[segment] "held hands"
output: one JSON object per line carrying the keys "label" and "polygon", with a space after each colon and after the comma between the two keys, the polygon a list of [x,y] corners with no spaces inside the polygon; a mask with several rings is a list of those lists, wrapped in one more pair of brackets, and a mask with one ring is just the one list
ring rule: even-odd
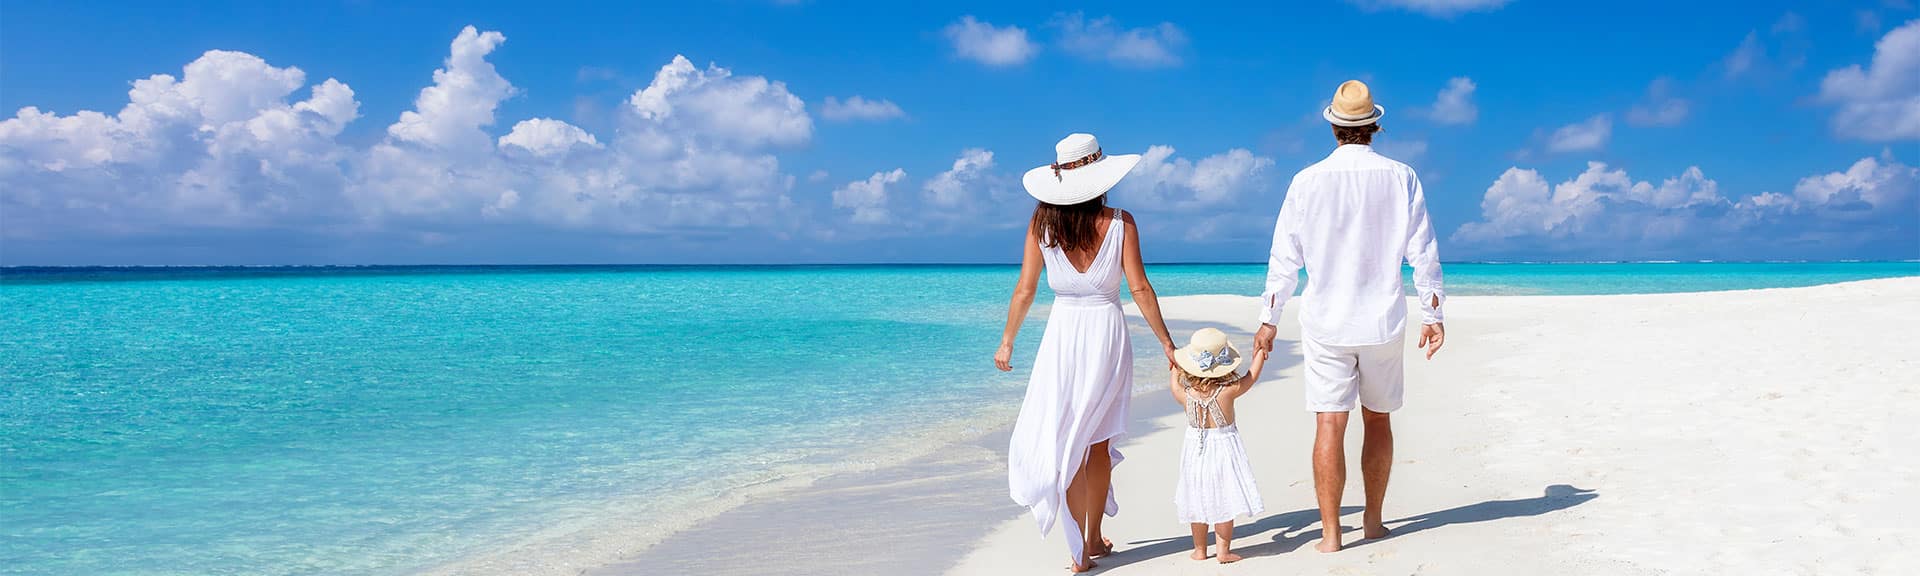
{"label": "held hands", "polygon": [[1444,343],[1445,337],[1444,325],[1440,323],[1422,325],[1418,346],[1426,350],[1426,356],[1429,360],[1440,350]]}
{"label": "held hands", "polygon": [[1271,352],[1273,347],[1273,342],[1276,336],[1277,330],[1273,324],[1262,324],[1255,334],[1254,341],[1254,347],[1257,353],[1262,353]]}
{"label": "held hands", "polygon": [[998,349],[994,356],[994,362],[996,367],[1003,372],[1013,370],[1010,361],[1013,348],[1011,343],[1003,343]]}

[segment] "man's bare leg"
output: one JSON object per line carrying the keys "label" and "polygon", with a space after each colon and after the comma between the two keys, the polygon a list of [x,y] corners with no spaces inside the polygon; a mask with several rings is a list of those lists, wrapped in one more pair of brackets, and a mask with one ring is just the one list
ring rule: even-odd
{"label": "man's bare leg", "polygon": [[1207,552],[1207,541],[1208,525],[1203,523],[1190,523],[1194,548],[1190,558],[1194,560],[1204,560],[1208,557]]}
{"label": "man's bare leg", "polygon": [[1349,412],[1321,412],[1316,415],[1317,424],[1312,463],[1317,498],[1323,529],[1323,540],[1315,546],[1322,553],[1336,552],[1342,548],[1340,516],[1341,501],[1346,475],[1344,452],[1344,435],[1349,416]]}
{"label": "man's bare leg", "polygon": [[1085,545],[1089,557],[1101,557],[1111,554],[1112,544],[1103,536],[1102,525],[1105,516],[1104,510],[1111,484],[1112,463],[1108,440],[1091,446],[1085,465],[1086,490],[1088,501],[1086,526],[1087,530]]}
{"label": "man's bare leg", "polygon": [[1234,525],[1232,520],[1223,523],[1215,524],[1214,529],[1217,540],[1217,561],[1222,564],[1232,563],[1243,559],[1238,555],[1231,552],[1231,542]]}
{"label": "man's bare leg", "polygon": [[1366,502],[1363,518],[1364,536],[1369,539],[1382,538],[1388,535],[1389,531],[1383,524],[1383,503],[1388,485],[1393,458],[1393,438],[1390,421],[1390,414],[1363,409],[1363,435],[1362,468]]}

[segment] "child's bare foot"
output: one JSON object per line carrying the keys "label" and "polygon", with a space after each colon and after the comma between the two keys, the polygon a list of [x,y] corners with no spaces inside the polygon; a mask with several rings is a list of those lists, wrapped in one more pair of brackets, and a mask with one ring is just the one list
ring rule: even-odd
{"label": "child's bare foot", "polygon": [[1382,524],[1373,524],[1365,527],[1364,532],[1365,539],[1377,539],[1387,537],[1391,531]]}
{"label": "child's bare foot", "polygon": [[1203,561],[1208,558],[1206,551],[1202,550],[1194,550],[1190,555],[1190,559],[1198,561]]}
{"label": "child's bare foot", "polygon": [[1338,539],[1328,539],[1323,537],[1323,539],[1315,545],[1316,550],[1323,553],[1331,553],[1341,551],[1342,545]]}
{"label": "child's bare foot", "polygon": [[1226,564],[1236,562],[1242,559],[1242,557],[1232,552],[1226,552],[1218,556],[1218,562],[1221,564]]}

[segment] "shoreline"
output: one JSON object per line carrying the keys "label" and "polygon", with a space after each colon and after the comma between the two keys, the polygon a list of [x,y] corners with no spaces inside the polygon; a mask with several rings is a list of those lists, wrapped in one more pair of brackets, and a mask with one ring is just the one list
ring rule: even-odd
{"label": "shoreline", "polygon": [[[1018,405],[1008,408],[1003,420],[966,435],[946,438],[919,456],[868,469],[841,472],[740,497],[725,508],[690,523],[653,543],[596,566],[580,566],[577,573],[598,576],[693,571],[722,574],[765,573],[767,558],[781,558],[779,571],[791,574],[863,573],[899,569],[923,573],[930,567],[953,574],[978,574],[1051,565],[1065,548],[1058,530],[1042,542],[1026,513],[1004,497],[1004,445]],[[1288,485],[1269,473],[1260,477],[1269,505],[1266,518],[1250,524],[1243,518],[1236,550],[1265,543],[1264,555],[1313,559],[1297,551],[1318,538],[1317,516],[1311,512],[1311,483],[1296,475]],[[1157,380],[1144,387],[1138,370],[1128,439],[1120,445],[1129,460],[1121,467],[1144,472],[1170,456],[1163,445],[1181,423],[1177,407],[1163,397]],[[1464,296],[1449,300],[1458,304],[1511,302],[1550,306],[1559,301],[1711,298],[1730,294],[1762,299],[1868,288],[1920,293],[1920,278],[1895,278],[1801,287],[1642,295],[1560,296]],[[1123,554],[1108,569],[1161,573],[1160,556],[1125,563],[1127,550],[1154,552],[1171,545],[1121,533],[1121,527],[1152,513],[1140,510],[1161,505],[1152,498],[1127,497],[1128,472],[1117,474],[1123,515],[1108,522]],[[1186,310],[1198,304],[1217,305],[1239,299],[1251,310],[1253,296],[1173,296],[1162,300],[1175,341],[1199,326],[1223,328],[1237,343],[1250,339],[1250,331],[1225,324],[1238,315],[1217,316]],[[1243,413],[1297,413],[1298,355],[1275,354],[1261,394],[1251,394]],[[1555,482],[1536,485],[1528,492],[1491,494],[1483,505],[1502,501],[1551,507],[1531,514],[1544,515],[1606,496],[1590,486]],[[1403,455],[1468,462],[1470,454],[1425,448],[1402,437]],[[1284,460],[1276,454],[1304,453],[1304,445],[1289,448],[1264,444],[1253,448],[1257,461]],[[1602,572],[1639,573],[1647,569],[1630,558],[1608,558]],[[1284,318],[1279,349],[1290,350],[1298,338],[1296,320]],[[1142,338],[1153,342],[1130,304],[1137,359]],[[1348,507],[1356,514],[1358,474],[1350,474]],[[1456,312],[1450,324],[1457,332],[1476,322]],[[1483,459],[1477,467],[1496,471],[1512,464]],[[1350,451],[1357,452],[1358,423],[1350,428]],[[1406,482],[1411,472],[1396,471],[1396,482]],[[1463,353],[1457,339],[1446,352]],[[1417,382],[1411,358],[1409,383]],[[1193,568],[1213,568],[1212,563],[1194,563]],[[1285,443],[1300,444],[1297,432]]]}

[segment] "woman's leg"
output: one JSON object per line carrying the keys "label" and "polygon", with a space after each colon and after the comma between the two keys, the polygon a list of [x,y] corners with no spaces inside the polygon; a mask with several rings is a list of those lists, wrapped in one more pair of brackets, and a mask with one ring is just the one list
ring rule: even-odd
{"label": "woman's leg", "polygon": [[[1070,515],[1075,523],[1083,530],[1089,530],[1088,519],[1090,511],[1086,504],[1088,488],[1087,467],[1083,458],[1083,464],[1075,473],[1066,491],[1066,501]],[[1068,568],[1075,572],[1089,570],[1094,566],[1089,557],[1094,550],[1083,547],[1082,557],[1075,560],[1077,564]],[[1093,508],[1090,516],[1098,517],[1100,512],[1099,508]],[[1065,535],[1070,538],[1084,538],[1084,534]]]}
{"label": "woman's leg", "polygon": [[1084,468],[1085,473],[1088,510],[1086,547],[1092,556],[1102,556],[1110,552],[1101,528],[1111,483],[1112,464],[1108,441],[1102,441],[1091,446]]}

